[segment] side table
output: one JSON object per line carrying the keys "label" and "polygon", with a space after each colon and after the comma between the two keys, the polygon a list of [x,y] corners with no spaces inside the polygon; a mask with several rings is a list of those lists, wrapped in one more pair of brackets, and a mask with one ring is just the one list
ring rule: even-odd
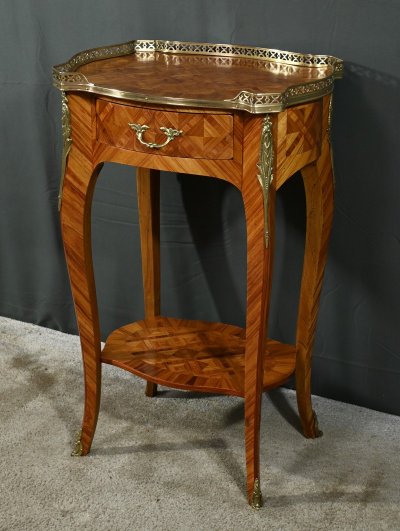
{"label": "side table", "polygon": [[[311,361],[319,298],[333,213],[333,178],[330,143],[331,95],[335,78],[341,78],[343,61],[330,56],[308,55],[254,47],[162,41],[133,41],[123,44],[81,52],[64,64],[54,67],[53,81],[62,92],[63,165],[59,201],[63,239],[82,347],[85,388],[85,401],[82,428],[74,450],[75,455],[86,455],[90,450],[99,413],[102,363],[118,366],[147,380],[146,395],[154,396],[157,384],[176,388],[241,396],[245,399],[245,436],[248,502],[255,508],[261,507],[260,470],[260,418],[262,393],[280,385],[295,373],[298,407],[304,435],[313,438],[320,435],[310,395]],[[227,324],[175,319],[160,316],[159,200],[160,170],[211,176],[230,182],[241,191],[245,210],[247,237],[247,301],[245,329]],[[91,250],[91,201],[97,177],[106,160],[136,166],[146,319],[122,327],[110,334],[102,351]],[[274,237],[275,192],[299,169],[304,182],[307,214],[306,242],[295,345],[286,345],[266,338]]]}

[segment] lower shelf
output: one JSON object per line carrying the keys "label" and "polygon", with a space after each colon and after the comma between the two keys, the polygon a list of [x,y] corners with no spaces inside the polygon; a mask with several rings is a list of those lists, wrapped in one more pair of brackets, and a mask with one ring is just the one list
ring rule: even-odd
{"label": "lower shelf", "polygon": [[[155,317],[127,325],[114,331],[108,338],[101,355],[101,362],[117,366],[155,383],[175,388],[244,396],[244,368],[245,330],[236,326],[200,321],[194,321],[160,317]],[[264,363],[264,390],[276,387],[285,382],[293,373],[295,368],[296,350],[294,346],[283,344],[273,340],[267,340],[266,353]]]}

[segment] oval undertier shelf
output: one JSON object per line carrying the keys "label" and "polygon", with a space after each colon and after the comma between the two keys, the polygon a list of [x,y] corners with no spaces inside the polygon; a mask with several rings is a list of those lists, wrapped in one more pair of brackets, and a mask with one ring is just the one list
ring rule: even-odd
{"label": "oval undertier shelf", "polygon": [[[244,396],[244,365],[245,331],[241,328],[226,324],[155,317],[127,325],[111,333],[101,354],[101,361],[124,369],[146,379],[169,387]],[[267,340],[266,353],[264,361],[264,374],[263,385],[265,390],[279,386],[293,374],[295,368],[296,350],[294,346],[280,343],[273,340]]]}

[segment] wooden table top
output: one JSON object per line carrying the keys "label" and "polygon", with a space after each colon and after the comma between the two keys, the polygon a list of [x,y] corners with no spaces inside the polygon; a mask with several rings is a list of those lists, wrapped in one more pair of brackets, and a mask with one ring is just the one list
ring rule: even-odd
{"label": "wooden table top", "polygon": [[66,63],[54,67],[53,81],[60,90],[73,90],[86,91],[139,102],[195,107],[239,109],[254,113],[278,112],[290,105],[310,101],[330,93],[333,88],[334,79],[342,76],[343,62],[333,56],[308,55],[261,48],[227,45],[188,43],[169,41],[131,41],[124,44],[94,49],[79,53]]}

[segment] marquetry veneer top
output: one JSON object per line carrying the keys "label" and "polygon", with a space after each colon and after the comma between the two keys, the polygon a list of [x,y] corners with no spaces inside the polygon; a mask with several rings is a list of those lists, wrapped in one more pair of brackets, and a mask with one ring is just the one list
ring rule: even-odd
{"label": "marquetry veneer top", "polygon": [[254,113],[278,112],[291,105],[316,99],[330,93],[333,88],[334,79],[342,77],[343,61],[331,56],[294,53],[262,48],[228,45],[185,43],[170,41],[131,41],[124,44],[94,49],[79,53],[66,63],[54,67],[53,79],[56,86],[62,90],[86,91],[139,102],[206,108],[239,109]]}

